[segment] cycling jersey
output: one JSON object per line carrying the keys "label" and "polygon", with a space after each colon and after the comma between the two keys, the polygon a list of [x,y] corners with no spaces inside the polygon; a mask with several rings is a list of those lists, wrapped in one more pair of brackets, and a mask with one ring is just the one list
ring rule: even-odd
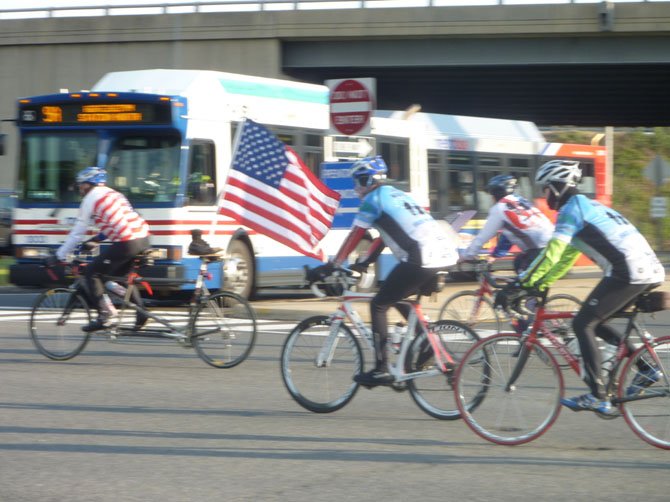
{"label": "cycling jersey", "polygon": [[440,268],[455,264],[458,258],[456,238],[452,236],[406,193],[389,185],[383,185],[371,191],[363,198],[359,211],[353,223],[353,227],[367,228],[374,227],[379,231],[385,243],[399,261],[418,265],[424,268]]}
{"label": "cycling jersey", "polygon": [[[550,220],[540,211],[524,198],[515,194],[509,194],[501,199],[490,208],[488,217],[484,226],[468,247],[463,254],[465,259],[475,258],[483,245],[500,231],[505,238],[513,245],[517,246],[523,251],[534,249],[544,248],[551,237],[553,230],[553,226]],[[506,250],[504,245],[498,245],[494,251],[494,257],[505,253],[497,253],[498,250]]]}
{"label": "cycling jersey", "polygon": [[527,286],[540,285],[547,287],[564,275],[572,265],[581,251],[602,268],[606,277],[615,277],[629,284],[654,284],[663,282],[665,275],[664,268],[646,240],[632,224],[618,212],[580,194],[575,194],[560,208],[554,234],[546,249],[530,266],[523,276],[522,282]]}
{"label": "cycling jersey", "polygon": [[106,186],[95,186],[86,194],[82,200],[76,222],[65,242],[57,251],[58,258],[64,260],[82,239],[88,229],[90,222],[93,221],[100,231],[110,242],[123,242],[143,238],[149,236],[149,228],[147,224],[132,207],[124,195]]}

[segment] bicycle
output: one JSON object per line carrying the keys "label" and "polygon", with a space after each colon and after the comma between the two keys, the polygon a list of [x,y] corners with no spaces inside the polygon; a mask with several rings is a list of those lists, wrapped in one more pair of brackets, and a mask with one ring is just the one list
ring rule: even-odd
{"label": "bicycle", "polygon": [[[565,342],[547,327],[547,321],[554,319],[572,319],[573,313],[548,311],[540,298],[531,329],[522,335],[515,333],[501,333],[475,343],[464,356],[455,376],[456,400],[465,421],[474,432],[486,440],[502,445],[516,445],[534,440],[549,430],[557,418],[561,408],[560,400],[564,394],[564,380],[556,357],[548,348],[553,348],[576,374],[580,376],[580,360],[570,350]],[[608,419],[623,415],[628,425],[641,439],[659,448],[670,449],[670,402],[655,398],[670,398],[670,336],[654,338],[647,330],[638,315],[670,308],[669,294],[661,292],[645,292],[638,297],[630,310],[621,311],[614,316],[627,324],[615,354],[613,364],[604,376],[607,394],[613,406],[612,413],[596,413],[602,418]],[[663,376],[643,381],[639,375],[638,367],[658,369]],[[624,342],[634,333],[639,335],[641,344],[630,354]],[[469,404],[475,398],[480,399],[477,409],[470,409]],[[482,366],[489,370],[483,373]]]}
{"label": "bicycle", "polygon": [[[525,317],[513,310],[496,307],[495,302],[495,296],[497,291],[516,279],[512,277],[494,277],[490,261],[481,260],[472,260],[479,285],[478,289],[457,292],[446,300],[439,311],[438,319],[451,319],[459,321],[477,330],[481,334],[494,334],[502,331],[502,317],[516,332],[518,321]],[[551,310],[577,312],[581,307],[581,301],[572,295],[561,293],[552,296],[546,301]]]}
{"label": "bicycle", "polygon": [[[93,333],[115,340],[121,337],[133,337],[173,339],[185,347],[193,347],[202,360],[215,368],[231,368],[239,364],[248,357],[255,343],[257,332],[255,312],[248,302],[235,293],[224,290],[211,295],[204,281],[208,276],[207,264],[223,260],[219,254],[200,255],[200,266],[196,280],[186,280],[142,277],[138,273],[139,268],[152,262],[150,254],[146,252],[135,257],[130,273],[125,277],[106,277],[122,289],[106,292],[119,309],[116,320],[111,327]],[[30,337],[39,352],[50,359],[60,361],[69,360],[81,353],[89,341],[92,333],[82,332],[81,327],[91,321],[91,307],[88,302],[80,269],[83,265],[79,259],[72,264],[72,273],[75,279],[72,286],[52,288],[41,294],[34,303],[29,322]],[[140,284],[152,296],[151,284],[176,286],[194,283],[194,291],[188,304],[179,301],[157,300],[147,302],[160,310],[149,310],[139,295]]]}
{"label": "bicycle", "polygon": [[[356,280],[346,268],[338,267],[330,277],[342,287],[341,303],[332,315],[319,315],[303,320],[288,334],[282,349],[280,364],[283,382],[292,398],[305,409],[318,413],[329,413],[340,409],[352,400],[359,388],[353,377],[364,370],[365,361],[361,342],[374,357],[373,335],[353,306],[355,302],[369,303],[374,295],[349,290]],[[421,296],[430,292],[424,291],[417,294],[415,299],[402,300],[410,307],[410,314],[403,334],[396,345],[389,339],[389,370],[395,380],[390,386],[397,391],[409,390],[414,401],[425,413],[436,418],[450,420],[458,419],[460,415],[453,400],[452,385],[453,367],[468,347],[479,338],[473,330],[459,322],[446,320],[430,323],[423,313],[420,303]],[[314,295],[326,296],[311,284]],[[475,401],[467,406],[477,406]]]}

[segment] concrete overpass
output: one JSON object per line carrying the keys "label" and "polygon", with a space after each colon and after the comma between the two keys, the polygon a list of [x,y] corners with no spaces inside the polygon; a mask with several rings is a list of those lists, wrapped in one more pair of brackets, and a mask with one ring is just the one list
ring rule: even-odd
{"label": "concrete overpass", "polygon": [[[114,70],[160,67],[212,69],[274,77],[286,76],[316,82],[335,77],[376,77],[378,81],[378,108],[402,109],[416,102],[430,112],[528,119],[541,125],[620,126],[670,125],[670,92],[670,1],[547,5],[500,5],[473,7],[372,8],[202,13],[0,20],[0,118],[13,118],[16,97],[28,95],[89,88],[104,73]],[[8,154],[0,158],[0,186],[13,183],[16,143],[14,135],[9,142]],[[13,128],[5,123],[1,132],[11,133]]]}

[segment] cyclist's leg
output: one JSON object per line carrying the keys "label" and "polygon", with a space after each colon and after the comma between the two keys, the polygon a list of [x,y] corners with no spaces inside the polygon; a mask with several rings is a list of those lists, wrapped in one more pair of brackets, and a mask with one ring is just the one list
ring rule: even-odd
{"label": "cyclist's leg", "polygon": [[614,329],[603,324],[610,319],[610,317],[623,308],[648,287],[648,285],[630,284],[625,281],[611,277],[604,277],[585,300],[582,307],[573,321],[573,327],[579,342],[584,364],[584,379],[595,398],[605,399],[605,389],[601,374],[601,357],[597,342],[596,336],[600,337],[609,343],[618,344],[621,337]]}
{"label": "cyclist's leg", "polygon": [[[372,327],[374,335],[376,358],[376,369],[386,373],[388,369],[388,356],[386,348],[388,337],[387,312],[390,307],[415,292],[436,273],[434,269],[425,269],[417,265],[402,262],[391,271],[370,304]],[[398,309],[405,318],[409,314],[408,307],[400,305]]]}
{"label": "cyclist's leg", "polygon": [[132,264],[132,260],[134,256],[148,247],[148,237],[135,240],[118,242],[113,243],[98,256],[85,270],[85,284],[93,305],[98,311],[98,319],[83,328],[88,331],[104,328],[113,312],[103,301],[104,287],[101,276],[107,275],[124,274],[128,272]]}
{"label": "cyclist's leg", "polygon": [[[120,276],[124,276],[130,272],[135,257],[150,247],[149,237],[142,238],[123,242],[115,251],[113,256],[109,257],[110,262],[109,267],[106,273],[110,275]],[[133,287],[132,296],[132,302],[139,306],[143,306],[143,302],[139,290]],[[138,311],[136,315],[136,319],[135,324],[136,328],[141,328],[149,318],[145,315]]]}

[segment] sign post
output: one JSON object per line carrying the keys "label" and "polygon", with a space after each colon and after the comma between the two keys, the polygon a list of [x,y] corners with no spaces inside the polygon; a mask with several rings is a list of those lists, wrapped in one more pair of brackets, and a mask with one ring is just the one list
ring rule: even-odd
{"label": "sign post", "polygon": [[336,134],[348,136],[371,134],[370,119],[375,106],[375,79],[369,78],[347,79],[328,80],[324,83],[330,88],[330,134]]}

